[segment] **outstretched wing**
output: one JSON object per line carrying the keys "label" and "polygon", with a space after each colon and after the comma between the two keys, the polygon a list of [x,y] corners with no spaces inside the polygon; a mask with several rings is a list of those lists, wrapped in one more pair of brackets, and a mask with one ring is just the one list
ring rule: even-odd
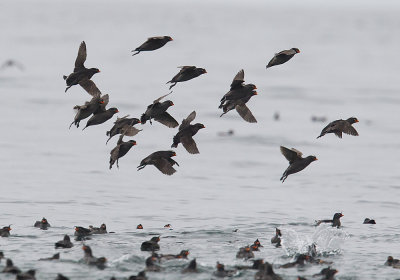
{"label": "outstretched wing", "polygon": [[236,110],[243,119],[248,122],[252,123],[256,123],[257,121],[249,109],[245,104],[240,104],[235,106]]}
{"label": "outstretched wing", "polygon": [[154,121],[155,120],[170,128],[174,128],[178,126],[179,125],[178,123],[169,113],[165,112],[161,114],[155,117],[154,116]]}
{"label": "outstretched wing", "polygon": [[79,84],[80,86],[91,95],[94,96],[100,96],[101,94],[100,90],[98,89],[96,85],[92,80],[88,79],[84,79],[79,82]]}
{"label": "outstretched wing", "polygon": [[179,126],[179,130],[181,130],[189,126],[191,122],[195,119],[196,116],[196,112],[194,111],[191,113],[190,113],[188,117],[181,122],[183,123]]}
{"label": "outstretched wing", "polygon": [[242,87],[244,82],[244,70],[242,69],[237,73],[232,82],[230,88],[232,90]]}
{"label": "outstretched wing", "polygon": [[134,136],[140,132],[141,131],[143,130],[139,129],[138,129],[134,127],[127,125],[126,124],[123,128],[122,126],[121,133],[127,136]]}
{"label": "outstretched wing", "polygon": [[162,96],[157,99],[153,101],[153,104],[155,104],[159,102],[164,98],[172,93],[173,92],[171,92],[167,94]]}
{"label": "outstretched wing", "polygon": [[293,148],[291,149],[285,148],[287,147],[280,146],[280,150],[281,152],[289,162],[289,164],[291,164],[296,161],[302,159],[302,153],[299,151]]}
{"label": "outstretched wing", "polygon": [[340,130],[344,133],[355,136],[358,136],[359,135],[355,128],[354,128],[349,122],[345,121],[344,120],[343,125]]}
{"label": "outstretched wing", "polygon": [[162,158],[160,158],[155,161],[154,166],[162,172],[163,174],[170,175],[174,174],[176,171],[172,166],[167,160],[168,159]]}
{"label": "outstretched wing", "polygon": [[199,151],[195,142],[192,137],[191,137],[187,135],[181,138],[181,142],[185,149],[191,154],[199,154]]}
{"label": "outstretched wing", "polygon": [[76,72],[84,68],[84,62],[86,61],[87,53],[86,49],[86,45],[84,41],[82,41],[79,48],[77,58],[76,57],[74,72]]}

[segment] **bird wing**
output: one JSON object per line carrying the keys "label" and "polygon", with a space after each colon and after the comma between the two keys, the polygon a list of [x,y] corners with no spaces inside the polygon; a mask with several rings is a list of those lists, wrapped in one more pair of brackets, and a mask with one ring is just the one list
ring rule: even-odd
{"label": "bird wing", "polygon": [[165,112],[161,114],[154,117],[154,121],[155,120],[165,125],[170,128],[174,128],[178,126],[179,125],[178,123],[169,113]]}
{"label": "bird wing", "polygon": [[118,142],[117,140],[117,145],[119,145],[123,142],[123,138],[125,135],[126,134],[122,133],[121,134],[119,137]]}
{"label": "bird wing", "polygon": [[143,130],[139,129],[138,129],[134,127],[127,125],[126,125],[122,127],[121,132],[123,134],[127,136],[134,136],[140,132],[141,131]]}
{"label": "bird wing", "polygon": [[236,110],[243,119],[248,122],[252,123],[256,123],[257,121],[249,109],[245,104],[239,104],[235,106]]}
{"label": "bird wing", "polygon": [[187,135],[186,135],[181,138],[181,142],[185,149],[191,154],[199,154],[199,151],[197,147],[196,143],[191,136]]}
{"label": "bird wing", "polygon": [[84,41],[82,41],[79,48],[77,57],[75,61],[75,65],[74,72],[76,72],[81,69],[84,68],[84,63],[86,60],[87,56],[86,45]]}
{"label": "bird wing", "polygon": [[86,78],[86,79],[81,80],[79,83],[80,86],[91,95],[94,96],[100,96],[101,94],[100,90],[97,87],[95,83],[91,80]]}
{"label": "bird wing", "polygon": [[291,149],[285,148],[287,147],[280,146],[280,150],[281,152],[289,162],[289,164],[291,164],[296,161],[302,159],[302,153],[299,151],[293,148]]}
{"label": "bird wing", "polygon": [[179,66],[176,68],[181,68],[183,70],[192,69],[192,70],[196,69],[196,66]]}
{"label": "bird wing", "polygon": [[179,126],[179,130],[181,130],[189,126],[191,122],[195,119],[196,116],[196,112],[194,111],[191,113],[190,113],[188,117],[181,122],[183,123]]}
{"label": "bird wing", "polygon": [[231,90],[242,87],[242,85],[244,82],[244,71],[243,69],[239,71],[234,78],[230,86],[230,88]]}
{"label": "bird wing", "polygon": [[[153,104],[155,104],[159,102],[164,98],[172,93],[172,92],[169,93],[160,97],[153,101]],[[152,106],[151,104],[150,106]]]}
{"label": "bird wing", "polygon": [[344,121],[341,126],[340,128],[341,132],[345,133],[350,135],[357,136],[359,135],[355,128],[348,122],[346,121]]}
{"label": "bird wing", "polygon": [[150,37],[146,40],[163,40],[164,38],[164,36],[156,36],[152,37]]}
{"label": "bird wing", "polygon": [[296,52],[290,49],[291,50],[284,50],[275,54],[275,56],[286,55],[292,55],[296,53]]}
{"label": "bird wing", "polygon": [[110,155],[111,159],[114,161],[115,161],[119,158],[118,157],[120,146],[119,142],[116,147],[111,150]]}
{"label": "bird wing", "polygon": [[155,161],[154,166],[162,172],[163,174],[170,175],[174,174],[176,171],[168,161],[168,160],[164,158],[160,158]]}
{"label": "bird wing", "polygon": [[121,117],[117,117],[116,122],[115,120],[114,124],[119,124],[119,123],[124,121],[128,116],[129,118],[129,115],[128,115]]}

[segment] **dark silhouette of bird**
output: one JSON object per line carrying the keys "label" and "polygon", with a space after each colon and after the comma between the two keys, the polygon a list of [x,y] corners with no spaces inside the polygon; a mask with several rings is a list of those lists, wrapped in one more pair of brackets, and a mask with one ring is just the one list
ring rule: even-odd
{"label": "dark silhouette of bird", "polygon": [[110,164],[109,168],[110,170],[115,162],[117,163],[117,168],[119,168],[119,159],[127,154],[130,149],[135,145],[136,145],[136,141],[134,140],[130,140],[127,142],[125,142],[122,140],[124,136],[124,134],[121,134],[117,143],[117,146],[111,150],[110,154],[110,158],[109,163]]}
{"label": "dark silhouette of bird", "polygon": [[237,273],[237,271],[235,270],[225,270],[225,265],[218,262],[217,263],[216,267],[217,269],[218,270],[213,273],[214,276],[223,278],[224,277],[231,277]]}
{"label": "dark silhouette of bird", "polygon": [[196,143],[193,139],[193,136],[201,129],[206,127],[203,124],[199,123],[193,125],[189,124],[194,120],[196,116],[196,112],[194,111],[185,119],[184,119],[179,127],[179,131],[173,138],[173,143],[170,148],[177,148],[179,143],[183,143],[182,144],[187,151],[192,154],[198,154],[199,152]]}
{"label": "dark silhouette of bird", "polygon": [[345,120],[336,120],[330,123],[323,129],[321,133],[317,138],[317,139],[323,136],[328,133],[334,133],[337,137],[342,138],[342,133],[345,133],[350,135],[357,136],[359,135],[355,128],[351,125],[358,122],[359,122],[357,118],[352,117]]}
{"label": "dark silhouette of bird", "polygon": [[106,143],[107,144],[110,139],[114,136],[118,134],[123,134],[126,136],[134,136],[143,130],[135,128],[134,125],[135,125],[142,122],[139,119],[135,118],[129,118],[128,119],[129,115],[126,115],[126,116],[119,118],[114,122],[114,126],[109,130],[111,131],[107,131],[106,135],[109,136],[109,137]]}
{"label": "dark silhouette of bird", "polygon": [[47,230],[50,225],[47,220],[47,219],[43,217],[41,221],[36,221],[34,225],[34,227],[35,227],[39,228],[43,230]]}
{"label": "dark silhouette of bird", "polygon": [[181,273],[196,273],[198,272],[196,259],[192,259],[194,260],[190,261],[189,265],[181,271],[183,272]]}
{"label": "dark silhouette of bird", "polygon": [[261,264],[258,271],[257,272],[254,277],[255,280],[282,280],[282,278],[278,275],[274,273],[273,268],[271,264],[267,262],[266,262],[262,264]]}
{"label": "dark silhouette of bird", "polygon": [[7,226],[6,226],[0,229],[0,236],[3,237],[8,237],[10,236],[10,232],[12,229],[11,230],[11,225]]}
{"label": "dark silhouette of bird", "polygon": [[74,85],[80,84],[81,86],[85,88],[82,84],[86,84],[85,86],[87,85],[88,81],[92,78],[93,75],[100,72],[100,70],[96,68],[91,68],[89,69],[84,66],[84,62],[86,61],[87,56],[86,45],[84,41],[82,41],[79,48],[77,57],[75,61],[75,65],[73,73],[67,76],[63,76],[64,80],[66,80],[67,87],[65,91],[66,93],[68,89]]}
{"label": "dark silhouette of bird", "polygon": [[280,150],[281,152],[289,162],[289,166],[285,171],[280,179],[283,183],[290,174],[293,174],[298,172],[302,170],[307,167],[310,163],[317,160],[318,159],[314,156],[308,156],[305,158],[302,157],[302,153],[294,148],[290,149],[286,148],[287,147],[280,146]]}
{"label": "dark silhouette of bird", "polygon": [[239,250],[236,255],[236,258],[242,259],[246,259],[254,258],[254,253],[252,251],[250,246],[247,246],[239,248]]}
{"label": "dark silhouette of bird", "polygon": [[135,275],[129,277],[128,280],[146,280],[148,279],[145,273],[145,271],[142,271],[138,273],[139,274],[135,276]]}
{"label": "dark silhouette of bird", "polygon": [[177,155],[174,151],[158,151],[151,154],[147,157],[143,159],[138,167],[138,171],[142,169],[147,165],[153,165],[163,173],[163,174],[170,175],[174,174],[176,171],[173,167],[174,164],[179,165],[176,161],[170,158]]}
{"label": "dark silhouette of bird", "polygon": [[27,271],[26,272],[17,274],[16,279],[17,280],[36,280],[35,275],[36,271],[33,269]]}
{"label": "dark silhouette of bird", "polygon": [[172,87],[173,87],[179,82],[187,81],[197,77],[208,72],[204,69],[202,68],[198,68],[195,66],[180,66],[181,69],[178,74],[177,74],[169,81],[166,84],[171,83],[173,84],[169,87],[170,91]]}
{"label": "dark silhouette of bird", "polygon": [[149,37],[146,42],[145,42],[140,46],[131,52],[137,52],[131,55],[133,56],[136,55],[143,51],[152,51],[158,49],[162,47],[168,42],[174,40],[169,36],[159,36],[155,37]]}
{"label": "dark silhouette of bird", "polygon": [[313,277],[318,276],[323,276],[322,280],[332,280],[334,279],[334,275],[338,272],[336,269],[332,269],[329,267],[322,269],[319,274],[314,274]]}
{"label": "dark silhouette of bird", "polygon": [[290,268],[298,266],[305,266],[305,260],[306,262],[309,258],[310,257],[304,254],[299,254],[294,262],[291,262],[281,265],[280,268]]}
{"label": "dark silhouette of bird", "polygon": [[373,219],[365,218],[364,222],[362,223],[365,224],[376,224],[375,220]]}
{"label": "dark silhouette of bird", "polygon": [[40,258],[39,261],[45,261],[52,260],[56,260],[60,259],[60,253],[57,253],[52,256],[47,258]]}
{"label": "dark silhouette of bird", "polygon": [[253,261],[253,265],[251,266],[235,266],[236,269],[242,270],[249,269],[253,269],[257,270],[261,267],[260,266],[264,264],[264,260],[262,259],[254,259],[256,260],[251,260]]}
{"label": "dark silhouette of bird", "polygon": [[342,213],[335,213],[332,219],[320,220],[316,221],[316,226],[320,225],[322,223],[331,223],[332,225],[332,227],[337,227],[338,229],[341,225],[340,218],[344,216]]}
{"label": "dark silhouette of bird", "polygon": [[77,238],[74,238],[78,241],[81,241],[87,239],[88,236],[92,235],[92,231],[90,229],[78,226],[76,226],[75,229],[74,236]]}
{"label": "dark silhouette of bird", "polygon": [[98,109],[94,112],[92,117],[88,120],[86,126],[81,130],[85,130],[89,126],[101,124],[112,118],[114,115],[115,114],[119,112],[117,108],[113,107],[106,110],[105,109],[105,108],[108,103],[109,102],[104,102],[104,104],[101,104]]}
{"label": "dark silhouette of bird", "polygon": [[154,256],[151,256],[147,258],[145,262],[146,266],[145,270],[148,271],[154,272],[158,272],[162,270],[162,268],[154,262],[158,259]]}
{"label": "dark silhouette of bird", "polygon": [[153,103],[148,106],[144,114],[142,114],[141,119],[141,124],[145,124],[148,119],[152,125],[151,119],[153,119],[170,128],[174,128],[178,126],[179,125],[177,121],[168,113],[166,111],[169,107],[174,105],[173,101],[168,100],[163,102],[160,102],[163,98],[169,95],[170,93],[160,97],[153,101]]}
{"label": "dark silhouette of bird", "polygon": [[387,260],[384,265],[391,266],[400,264],[400,260],[399,259],[395,259],[391,256],[388,256]]}
{"label": "dark silhouette of bird", "polygon": [[189,250],[180,250],[182,251],[178,254],[161,254],[159,258],[160,260],[164,260],[181,259],[187,259],[187,257],[189,254]]}
{"label": "dark silhouette of bird", "polygon": [[146,241],[141,244],[141,251],[156,251],[160,249],[160,247],[158,243],[160,240],[160,236],[155,236],[157,237],[153,237],[148,241]]}
{"label": "dark silhouette of bird", "polygon": [[70,279],[65,276],[59,273],[58,275],[57,273],[57,278],[54,280],[68,280]]}
{"label": "dark silhouette of bird", "polygon": [[14,266],[14,265],[11,259],[7,259],[6,261],[6,265],[3,270],[2,272],[5,273],[17,274],[21,273],[21,271],[18,267]]}
{"label": "dark silhouette of bird", "polygon": [[92,233],[93,234],[104,234],[108,233],[107,230],[106,223],[105,225],[104,223],[99,226],[101,227],[94,227],[90,225],[89,228],[89,229]]}
{"label": "dark silhouette of bird", "polygon": [[65,235],[63,239],[64,240],[61,240],[55,243],[55,247],[56,249],[59,248],[71,248],[73,247],[73,243],[70,241],[70,237],[67,235]]}
{"label": "dark silhouette of bird", "polygon": [[142,224],[138,224],[140,225],[137,225],[136,229],[143,229],[143,225]]}
{"label": "dark silhouette of bird", "polygon": [[271,238],[271,242],[273,245],[274,243],[276,247],[282,246],[281,245],[281,238],[280,238],[282,235],[280,229],[276,228],[275,236]]}
{"label": "dark silhouette of bird", "polygon": [[86,264],[95,266],[100,269],[104,269],[105,268],[105,264],[107,260],[105,257],[102,257],[98,258],[93,256],[92,251],[90,247],[86,245],[83,245],[82,250],[83,248],[84,254],[83,260]]}
{"label": "dark silhouette of bird", "polygon": [[280,52],[275,54],[273,58],[271,59],[266,67],[267,68],[278,65],[282,64],[290,60],[295,54],[300,53],[300,50],[297,48],[292,48],[288,50],[284,50]]}

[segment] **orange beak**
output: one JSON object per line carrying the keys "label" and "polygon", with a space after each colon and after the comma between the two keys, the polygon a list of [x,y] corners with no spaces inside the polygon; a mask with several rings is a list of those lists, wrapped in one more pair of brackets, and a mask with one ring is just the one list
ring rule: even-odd
{"label": "orange beak", "polygon": [[134,145],[132,146],[137,145],[135,141],[133,144]]}
{"label": "orange beak", "polygon": [[100,104],[104,104],[104,101],[100,101]]}
{"label": "orange beak", "polygon": [[173,104],[175,103],[171,102],[171,106],[175,105]]}
{"label": "orange beak", "polygon": [[140,119],[138,123],[141,123]]}
{"label": "orange beak", "polygon": [[254,90],[254,95],[258,95],[259,94],[255,91]]}
{"label": "orange beak", "polygon": [[359,122],[357,118],[355,122],[358,123]]}
{"label": "orange beak", "polygon": [[300,53],[300,50],[298,50],[297,53]]}
{"label": "orange beak", "polygon": [[117,108],[116,113],[119,113],[119,110]]}

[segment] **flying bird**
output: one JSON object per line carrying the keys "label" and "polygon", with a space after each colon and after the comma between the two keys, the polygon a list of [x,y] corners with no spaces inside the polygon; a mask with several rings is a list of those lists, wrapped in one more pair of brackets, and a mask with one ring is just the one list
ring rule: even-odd
{"label": "flying bird", "polygon": [[280,151],[289,162],[289,166],[285,171],[280,179],[283,183],[290,174],[293,174],[298,172],[302,170],[307,167],[310,163],[317,160],[318,159],[314,156],[308,156],[305,158],[302,157],[302,153],[294,148],[290,149],[286,148],[287,147],[280,146]]}
{"label": "flying bird", "polygon": [[133,56],[138,54],[142,51],[152,51],[158,49],[162,47],[168,42],[174,40],[169,36],[160,36],[156,37],[149,37],[146,42],[145,42],[140,46],[131,52],[137,52],[131,55]]}
{"label": "flying bird", "polygon": [[74,85],[80,84],[83,88],[82,84],[88,83],[88,80],[90,80],[94,74],[98,73],[101,71],[99,69],[95,68],[91,68],[89,69],[84,66],[84,62],[86,61],[87,56],[86,45],[84,41],[82,41],[79,48],[77,57],[75,63],[75,67],[72,73],[67,76],[64,75],[63,77],[66,82],[67,87],[65,91],[66,93],[68,89]]}
{"label": "flying bird", "polygon": [[153,101],[153,103],[148,106],[144,114],[142,114],[141,119],[141,124],[145,124],[148,119],[152,125],[151,119],[153,119],[170,128],[174,128],[178,126],[179,125],[177,121],[168,113],[166,111],[169,107],[174,105],[173,101],[168,100],[163,102],[160,102],[163,98],[169,95],[171,93],[164,95]]}
{"label": "flying bird", "polygon": [[295,54],[300,53],[300,50],[297,48],[292,48],[288,50],[284,50],[280,52],[275,54],[273,58],[271,59],[266,67],[266,68],[270,68],[270,67],[282,64],[290,60]]}
{"label": "flying bird", "polygon": [[176,85],[179,82],[187,81],[197,77],[203,74],[207,73],[207,71],[206,70],[202,68],[198,68],[195,66],[181,66],[177,68],[181,68],[181,69],[178,74],[177,74],[169,81],[166,83],[172,83],[172,84],[169,89],[170,89]]}
{"label": "flying bird", "polygon": [[134,136],[143,130],[135,128],[134,125],[135,125],[142,122],[139,119],[135,118],[127,118],[130,116],[128,115],[125,116],[117,119],[114,123],[114,126],[110,129],[111,130],[106,132],[106,135],[109,136],[109,137],[106,143],[107,144],[110,139],[114,136],[118,134],[123,134],[126,136]]}
{"label": "flying bird", "polygon": [[117,143],[117,145],[115,148],[114,147],[110,153],[110,158],[109,162],[110,164],[109,168],[110,170],[115,162],[117,163],[117,168],[119,168],[119,158],[120,158],[127,154],[130,149],[135,145],[136,145],[136,141],[134,140],[130,140],[127,142],[125,142],[122,140],[124,136],[124,134],[121,134]]}
{"label": "flying bird", "polygon": [[352,117],[345,120],[336,120],[330,123],[322,130],[320,135],[317,138],[317,139],[323,136],[328,133],[334,133],[337,137],[342,138],[342,133],[345,133],[350,135],[357,136],[359,135],[355,128],[351,125],[358,122],[359,122],[357,118],[353,117]]}
{"label": "flying bird", "polygon": [[170,148],[177,148],[179,143],[183,143],[182,144],[187,151],[192,154],[197,154],[200,152],[199,151],[196,144],[192,137],[201,129],[206,127],[203,124],[199,123],[193,125],[189,124],[194,120],[196,116],[196,112],[194,110],[187,118],[183,120],[181,125],[179,127],[179,131],[173,138],[173,143]]}
{"label": "flying bird", "polygon": [[173,151],[158,151],[151,154],[147,157],[143,159],[138,167],[138,171],[142,169],[147,165],[153,165],[163,173],[163,174],[170,175],[174,174],[176,171],[173,167],[174,163],[178,166],[180,165],[170,157],[176,156],[176,153]]}
{"label": "flying bird", "polygon": [[109,98],[108,94],[102,96],[98,95],[94,96],[90,101],[86,101],[84,105],[77,105],[73,108],[76,112],[76,114],[74,118],[74,121],[70,124],[69,129],[74,124],[78,129],[80,122],[80,121],[87,118],[99,109],[100,106],[105,103],[108,103],[109,99]]}

